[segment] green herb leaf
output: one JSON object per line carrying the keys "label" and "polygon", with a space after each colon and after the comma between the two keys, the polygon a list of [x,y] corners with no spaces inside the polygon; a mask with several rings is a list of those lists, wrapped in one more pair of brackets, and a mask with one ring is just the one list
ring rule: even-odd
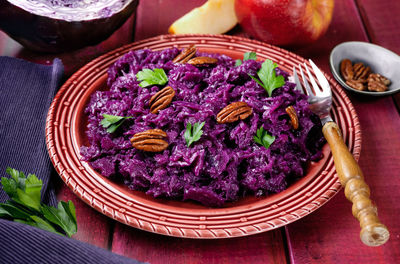
{"label": "green herb leaf", "polygon": [[17,189],[17,196],[13,198],[12,199],[16,202],[35,210],[38,211],[40,210],[40,196],[38,197],[36,197],[35,193],[34,195],[27,193],[20,189]]}
{"label": "green herb leaf", "polygon": [[76,214],[76,210],[73,202],[72,201],[68,201],[68,208],[69,210],[67,211],[75,225],[77,226]]}
{"label": "green herb leaf", "polygon": [[239,59],[238,58],[235,62],[235,66],[240,66],[242,63],[243,62]]}
{"label": "green herb leaf", "polygon": [[4,190],[8,195],[11,199],[20,204],[35,210],[38,211],[40,210],[40,203],[41,195],[40,191],[42,187],[42,181],[37,178],[34,174],[30,174],[26,178],[24,173],[17,170],[11,168],[7,168],[6,172],[12,177],[10,178],[3,177],[1,181]]}
{"label": "green herb leaf", "polygon": [[0,204],[0,217],[5,217],[21,219],[26,219],[30,218],[31,212],[27,211],[26,210],[15,205],[11,203],[2,203],[4,204]]}
{"label": "green herb leaf", "polygon": [[58,208],[51,207],[40,203],[42,185],[42,181],[37,178],[34,174],[29,174],[26,178],[24,173],[8,167],[6,171],[11,177],[11,178],[2,177],[1,182],[4,189],[11,199],[5,203],[0,203],[0,217],[5,218],[10,218],[17,222],[23,223],[59,234],[62,229],[70,238],[77,230],[76,214],[74,204],[70,201],[66,202],[62,201],[58,204]]}
{"label": "green herb leaf", "polygon": [[[243,61],[250,60],[256,60],[257,58],[257,54],[254,52],[246,52],[243,57]],[[235,66],[238,66],[242,64],[242,62],[239,58],[237,61],[236,59]]]}
{"label": "green herb leaf", "polygon": [[154,70],[146,69],[144,69],[136,74],[137,81],[141,81],[139,85],[139,86],[144,87],[146,87],[152,85],[163,85],[167,83],[168,82],[168,78],[164,70],[163,69],[155,68]]}
{"label": "green herb leaf", "polygon": [[2,205],[0,205],[0,218],[5,218],[3,217],[10,216],[11,217],[8,212],[8,211],[2,208]]}
{"label": "green herb leaf", "polygon": [[127,119],[133,118],[131,116],[127,117],[118,116],[106,114],[103,114],[103,118],[100,123],[104,128],[107,128],[107,132],[110,133],[114,133],[122,124],[122,123]]}
{"label": "green herb leaf", "polygon": [[61,201],[58,204],[58,208],[48,206],[44,205],[42,209],[42,212],[45,218],[52,223],[57,225],[63,229],[66,234],[70,237],[77,231],[77,225],[75,212],[75,208],[70,200],[68,203]]}
{"label": "green herb leaf", "polygon": [[192,128],[192,124],[188,122],[186,126],[186,130],[184,134],[184,137],[186,141],[188,147],[194,142],[198,141],[201,137],[203,133],[202,129],[205,124],[205,122],[200,123],[196,122]]}
{"label": "green herb leaf", "polygon": [[275,141],[275,137],[269,134],[268,133],[268,132],[264,130],[263,126],[261,126],[258,130],[257,128],[256,136],[254,136],[254,141],[259,144],[263,146],[267,149],[269,148],[271,144]]}
{"label": "green herb leaf", "polygon": [[273,91],[277,88],[282,87],[285,83],[284,77],[280,75],[276,77],[276,73],[275,69],[278,65],[272,61],[268,59],[266,60],[265,60],[257,74],[260,80],[260,81],[255,78],[254,76],[249,76],[254,80],[267,91],[268,95],[271,96]]}
{"label": "green herb leaf", "polygon": [[16,184],[15,180],[4,177],[1,178],[1,183],[3,187],[3,189],[7,194],[10,197],[16,196],[15,195],[17,191],[17,182]]}
{"label": "green herb leaf", "polygon": [[192,126],[190,122],[188,122],[186,126],[186,130],[184,134],[184,137],[187,144],[189,147],[189,143],[191,139],[192,135]]}
{"label": "green herb leaf", "polygon": [[25,190],[23,191],[19,189],[17,189],[17,194],[18,192],[19,200],[24,203],[23,204],[28,206],[37,210],[40,210],[40,205],[42,184],[42,180],[40,180],[33,174],[28,174],[27,178],[25,182]]}
{"label": "green herb leaf", "polygon": [[50,223],[38,216],[34,215],[30,218],[34,221],[35,225],[32,225],[44,230],[45,230],[58,234],[62,235],[61,233],[57,232],[57,231]]}
{"label": "green herb leaf", "polygon": [[[16,187],[21,189],[25,189],[25,184],[26,178],[24,173],[12,168],[8,167],[7,166],[6,173],[8,174],[12,177],[10,178],[13,179],[15,181]],[[16,193],[16,188],[15,191]]]}
{"label": "green herb leaf", "polygon": [[246,52],[244,55],[243,61],[250,60],[256,60],[257,58],[257,54],[254,52]]}
{"label": "green herb leaf", "polygon": [[14,219],[14,222],[19,222],[17,223],[26,224],[35,227],[45,230],[61,235],[64,235],[60,233],[51,225],[51,224],[41,218],[37,216],[31,216],[31,218],[27,220],[18,219]]}
{"label": "green herb leaf", "polygon": [[29,225],[34,227],[38,227],[38,226],[33,220],[29,218],[28,220],[18,219],[14,219],[14,222],[17,222],[23,224]]}
{"label": "green herb leaf", "polygon": [[117,123],[125,118],[121,116],[110,115],[108,114],[103,114],[103,118],[100,123],[104,127],[108,127],[113,124]]}

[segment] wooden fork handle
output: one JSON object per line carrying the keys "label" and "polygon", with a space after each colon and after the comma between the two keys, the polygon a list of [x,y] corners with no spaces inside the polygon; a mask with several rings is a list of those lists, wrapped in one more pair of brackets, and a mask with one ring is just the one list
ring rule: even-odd
{"label": "wooden fork handle", "polygon": [[384,244],[389,238],[389,232],[386,226],[381,223],[377,215],[377,211],[376,207],[370,199],[370,189],[364,180],[363,174],[359,166],[343,141],[340,130],[335,122],[327,122],[323,127],[323,133],[331,149],[337,174],[342,185],[345,189],[345,197],[353,203],[352,210],[353,216],[359,220],[361,228],[360,237],[363,243],[369,246],[378,246]]}

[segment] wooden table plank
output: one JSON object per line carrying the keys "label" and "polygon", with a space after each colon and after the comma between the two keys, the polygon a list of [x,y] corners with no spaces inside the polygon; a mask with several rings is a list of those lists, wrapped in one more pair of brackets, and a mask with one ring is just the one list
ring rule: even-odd
{"label": "wooden table plank", "polygon": [[112,249],[113,252],[142,261],[154,264],[175,263],[173,264],[188,263],[225,264],[235,263],[239,264],[256,263],[287,263],[285,255],[282,251],[283,240],[281,232],[277,230],[256,235],[230,239],[206,240],[186,239],[163,236],[135,229],[118,223],[115,228]]}
{"label": "wooden table plank", "polygon": [[[358,6],[369,36],[372,42],[382,46],[400,55],[400,1],[385,1],[363,0],[357,0]],[[400,93],[393,96],[399,112],[400,112]]]}
{"label": "wooden table plank", "polygon": [[168,34],[168,27],[177,19],[192,9],[205,3],[207,0],[176,1],[172,0],[154,0],[150,1],[141,1],[138,6],[136,24],[135,37],[135,41],[136,41],[163,34]]}
{"label": "wooden table plank", "polygon": [[383,1],[369,0],[356,0],[364,24],[371,42],[382,46],[395,52],[400,53],[400,15],[400,1],[392,0]]}
{"label": "wooden table plank", "polygon": [[[391,97],[379,98],[361,97],[352,93],[348,94],[359,116],[363,138],[361,157],[359,163],[364,173],[367,182],[371,188],[372,198],[377,204],[381,219],[388,227],[392,236],[388,243],[378,248],[371,248],[363,245],[359,238],[360,226],[351,213],[351,203],[346,200],[342,191],[329,202],[316,212],[286,227],[287,231],[292,263],[397,263],[400,258],[400,243],[399,239],[400,229],[395,212],[400,212],[400,206],[396,201],[400,200],[398,171],[400,170],[400,158],[396,153],[400,147],[400,118]],[[313,45],[295,52],[305,57],[310,57],[318,61],[320,67],[329,72],[328,60],[330,51],[335,45],[341,42],[355,40],[368,41],[368,35],[373,36],[372,40],[377,40],[379,34],[366,33],[360,17],[357,13],[357,6],[351,1],[336,1],[335,14],[332,24],[326,36]],[[379,12],[375,7],[370,10],[370,16],[374,16]],[[361,1],[363,8],[367,8],[365,1]],[[385,21],[385,17],[381,16],[377,21]],[[396,43],[398,48],[400,43]]]}

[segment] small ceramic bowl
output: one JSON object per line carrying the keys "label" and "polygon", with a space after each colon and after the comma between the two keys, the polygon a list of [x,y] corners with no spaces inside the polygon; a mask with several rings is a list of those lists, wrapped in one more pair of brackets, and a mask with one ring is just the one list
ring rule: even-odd
{"label": "small ceramic bowl", "polygon": [[[351,41],[353,42],[345,42],[338,45],[333,49],[330,55],[330,65],[332,73],[335,79],[346,89],[360,94],[376,96],[381,96],[393,94],[400,91],[400,56],[389,50],[377,45],[365,42]],[[388,90],[384,92],[360,91],[353,88],[346,84],[345,81],[340,72],[340,63],[346,57],[354,63],[361,62],[370,67],[372,72],[381,74],[391,80],[391,84],[388,86]]]}

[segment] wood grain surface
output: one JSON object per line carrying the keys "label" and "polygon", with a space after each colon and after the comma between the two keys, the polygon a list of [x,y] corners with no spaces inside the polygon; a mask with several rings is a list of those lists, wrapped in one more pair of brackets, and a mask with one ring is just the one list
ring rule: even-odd
{"label": "wood grain surface", "polygon": [[123,255],[153,264],[174,263],[192,263],[225,264],[236,263],[287,263],[285,252],[284,239],[280,230],[271,231],[252,236],[229,239],[206,240],[190,239],[185,239],[172,237],[162,236],[131,228],[121,224],[117,224],[114,231],[112,251],[119,254]]}
{"label": "wood grain surface", "polygon": [[[328,204],[312,214],[297,222],[286,227],[292,263],[396,263],[400,258],[399,240],[400,226],[392,213],[399,212],[400,206],[394,203],[400,196],[395,190],[399,187],[398,166],[400,159],[395,153],[399,151],[400,133],[395,132],[400,126],[399,114],[391,97],[379,98],[371,98],[348,93],[360,119],[363,143],[359,163],[364,173],[365,178],[371,189],[372,197],[379,209],[378,213],[382,221],[393,235],[385,245],[378,248],[364,247],[359,238],[359,223],[353,218],[351,204],[346,199],[342,192],[332,199]],[[388,6],[375,9],[371,6],[375,1],[361,1],[357,3],[353,1],[336,1],[335,11],[332,23],[326,35],[319,41],[311,46],[296,52],[305,57],[318,57],[317,65],[329,72],[328,60],[330,51],[335,45],[345,41],[368,41],[371,34],[364,25],[365,13],[360,14],[358,6],[362,5],[364,10],[370,10],[369,16],[375,16],[375,12],[382,15],[382,8],[386,12]],[[386,22],[385,16],[379,15],[381,24]],[[398,13],[399,9],[392,8],[392,14]],[[392,40],[399,48],[400,41]],[[321,52],[315,52],[319,49],[326,49]],[[393,29],[392,34],[400,31]],[[387,48],[386,44],[377,43]],[[400,21],[392,16],[392,20]]]}
{"label": "wood grain surface", "polygon": [[[350,98],[358,114],[362,132],[362,146],[359,164],[364,173],[365,180],[370,187],[372,200],[377,204],[380,219],[387,226],[391,233],[391,238],[384,246],[373,248],[365,246],[359,239],[360,225],[352,215],[351,203],[346,199],[342,191],[317,211],[281,229],[242,238],[215,240],[197,240],[173,238],[150,233],[132,228],[116,222],[92,209],[80,200],[59,180],[58,185],[58,199],[73,200],[77,208],[78,232],[73,238],[87,242],[111,250],[116,253],[151,263],[328,263],[400,263],[400,226],[398,218],[400,211],[400,154],[400,106],[400,94],[381,98],[370,98],[346,92]],[[400,0],[379,1],[373,0],[337,0],[332,23],[324,36],[312,45],[290,50],[304,57],[311,58],[324,72],[329,72],[329,54],[333,47],[344,41],[370,41],[400,54]],[[207,0],[184,1],[178,0],[141,0],[136,16],[132,18],[112,36],[101,44],[72,53],[51,55],[33,53],[24,49],[17,43],[0,32],[0,55],[13,56],[49,65],[54,57],[61,57],[66,68],[67,77],[91,59],[114,48],[132,41],[167,33],[167,29],[172,22],[191,9],[202,4]],[[228,34],[248,36],[237,27]]]}

